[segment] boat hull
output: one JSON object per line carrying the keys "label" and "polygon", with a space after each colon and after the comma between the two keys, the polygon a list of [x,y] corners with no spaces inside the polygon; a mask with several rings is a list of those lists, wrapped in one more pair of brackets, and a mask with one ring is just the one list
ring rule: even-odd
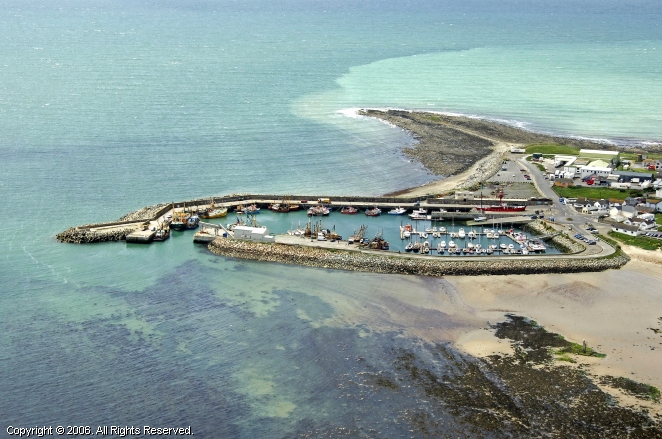
{"label": "boat hull", "polygon": [[170,228],[173,230],[181,231],[186,229],[186,223],[180,222],[173,222],[170,224]]}
{"label": "boat hull", "polygon": [[489,206],[487,207],[476,207],[477,210],[485,212],[520,212],[525,210],[526,206]]}

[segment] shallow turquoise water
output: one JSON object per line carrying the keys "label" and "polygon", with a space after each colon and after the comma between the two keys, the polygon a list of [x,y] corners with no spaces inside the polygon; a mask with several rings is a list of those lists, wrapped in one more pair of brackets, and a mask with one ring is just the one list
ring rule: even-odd
{"label": "shallow turquoise water", "polygon": [[392,347],[407,348],[425,354],[425,346],[386,323],[374,332],[367,323],[343,324],[349,305],[390,288],[442,290],[443,281],[423,283],[407,279],[238,261],[215,257],[181,233],[162,245],[128,246],[124,243],[83,246],[57,244],[53,235],[69,226],[113,219],[147,204],[239,192],[379,194],[428,182],[432,177],[398,151],[412,139],[380,122],[349,117],[340,111],[363,106],[408,108],[455,112],[504,119],[537,130],[626,141],[660,141],[660,5],[655,2],[498,2],[412,2],[402,5],[378,0],[360,3],[285,1],[162,3],[69,1],[65,3],[7,0],[0,7],[0,189],[5,220],[0,223],[0,374],[0,413],[14,425],[174,423],[193,426],[199,437],[338,436],[345,431],[390,438],[412,433],[397,406],[425,411],[416,393],[389,394],[360,380],[369,369],[392,369]]}

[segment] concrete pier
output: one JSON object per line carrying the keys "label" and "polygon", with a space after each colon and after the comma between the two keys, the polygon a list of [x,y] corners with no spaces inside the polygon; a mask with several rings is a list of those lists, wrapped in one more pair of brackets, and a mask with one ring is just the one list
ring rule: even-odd
{"label": "concrete pier", "polygon": [[133,232],[126,236],[126,243],[148,243],[152,242],[157,231],[147,230],[138,230]]}

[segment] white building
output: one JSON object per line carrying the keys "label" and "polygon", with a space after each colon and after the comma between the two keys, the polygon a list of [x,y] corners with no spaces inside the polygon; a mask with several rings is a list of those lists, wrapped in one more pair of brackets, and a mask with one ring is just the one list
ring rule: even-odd
{"label": "white building", "polygon": [[454,197],[456,199],[467,201],[468,200],[474,200],[474,193],[470,191],[456,191]]}
{"label": "white building", "polygon": [[275,242],[275,237],[269,234],[268,229],[265,227],[236,226],[235,226],[233,230],[235,239],[248,240],[252,241],[267,242]]}
{"label": "white building", "polygon": [[594,175],[598,177],[604,177],[605,179],[612,173],[612,168],[608,167],[595,167],[590,164],[580,168],[580,177],[583,178],[588,177]]}
{"label": "white building", "polygon": [[625,220],[623,224],[639,227],[638,228],[643,231],[653,230],[657,228],[655,221],[648,220],[641,218],[633,218]]}
{"label": "white building", "polygon": [[623,233],[632,236],[637,236],[642,233],[638,226],[629,225],[625,224],[613,224],[612,227],[612,231],[618,232],[619,233]]}

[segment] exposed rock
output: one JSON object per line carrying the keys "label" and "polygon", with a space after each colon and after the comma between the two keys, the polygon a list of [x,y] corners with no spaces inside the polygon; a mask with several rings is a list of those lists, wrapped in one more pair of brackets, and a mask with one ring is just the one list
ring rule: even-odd
{"label": "exposed rock", "polygon": [[586,272],[600,271],[619,268],[629,260],[628,256],[621,252],[604,258],[579,258],[517,259],[462,261],[439,259],[407,258],[379,254],[301,246],[293,246],[280,244],[252,242],[218,238],[209,244],[209,250],[218,255],[254,260],[277,262],[322,268],[327,268],[378,273],[405,274],[433,276],[468,275],[494,275]]}

